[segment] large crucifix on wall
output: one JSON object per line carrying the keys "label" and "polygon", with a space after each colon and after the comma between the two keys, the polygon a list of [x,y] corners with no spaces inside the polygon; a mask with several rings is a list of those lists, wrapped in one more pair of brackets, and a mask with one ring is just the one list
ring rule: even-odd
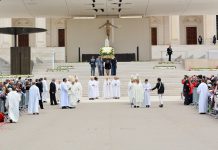
{"label": "large crucifix on wall", "polygon": [[109,22],[111,21],[107,20],[106,23],[99,27],[99,29],[103,28],[104,26],[106,29],[106,34],[108,39],[109,39],[111,31],[111,28],[119,28],[111,23]]}

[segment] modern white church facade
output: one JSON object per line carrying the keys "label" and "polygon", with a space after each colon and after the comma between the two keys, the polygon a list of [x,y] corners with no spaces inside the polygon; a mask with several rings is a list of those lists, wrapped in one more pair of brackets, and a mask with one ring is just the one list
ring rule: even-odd
{"label": "modern white church facade", "polygon": [[[104,46],[104,41],[107,37],[105,28],[98,29],[107,21],[118,28],[110,27],[110,38],[109,36],[110,45],[115,48],[115,53],[119,54],[130,53],[136,53],[138,48],[139,61],[148,61],[162,57],[161,51],[165,51],[168,45],[172,45],[173,49],[178,51],[174,57],[183,56],[189,57],[193,54],[187,54],[186,51],[190,51],[198,49],[203,51],[206,55],[207,50],[215,50],[217,47],[211,47],[212,43],[212,37],[217,34],[217,23],[216,8],[212,7],[218,3],[214,1],[192,1],[182,0],[177,4],[171,0],[164,1],[164,3],[156,0],[145,1],[139,0],[130,1],[120,0],[101,0],[97,1],[89,0],[78,2],[71,0],[64,1],[58,0],[53,2],[49,6],[47,2],[32,1],[26,0],[24,6],[19,2],[10,3],[5,1],[0,1],[0,7],[2,12],[0,20],[0,27],[37,27],[47,29],[47,32],[38,34],[22,35],[17,38],[19,46],[29,46],[33,48],[34,56],[40,57],[41,51],[50,53],[51,49],[55,49],[57,62],[78,62],[83,54],[98,54],[101,47]],[[0,34],[0,49],[3,51],[11,47],[14,40],[12,36]],[[14,9],[14,14],[3,8],[5,6],[15,8],[16,3],[18,8]],[[200,34],[203,39],[203,45],[199,47],[197,39]],[[47,60],[47,57],[42,58]]]}

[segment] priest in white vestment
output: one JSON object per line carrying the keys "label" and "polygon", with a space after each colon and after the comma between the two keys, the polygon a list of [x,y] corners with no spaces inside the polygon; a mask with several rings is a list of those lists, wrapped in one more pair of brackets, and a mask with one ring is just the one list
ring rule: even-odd
{"label": "priest in white vestment", "polygon": [[76,90],[76,86],[74,78],[72,81],[71,79],[71,83],[68,93],[69,103],[69,107],[72,108],[76,108],[77,103]]}
{"label": "priest in white vestment", "polygon": [[151,85],[148,81],[148,79],[145,79],[145,83],[143,84],[144,92],[144,98],[143,105],[148,108],[151,106],[150,94],[151,88],[152,90]]}
{"label": "priest in white vestment", "polygon": [[96,97],[96,86],[95,88],[96,84],[96,81],[95,83],[94,77],[91,77],[88,83],[88,94],[89,100],[94,100]]}
{"label": "priest in white vestment", "polygon": [[39,114],[39,109],[38,111],[39,105],[39,100],[41,99],[39,89],[35,84],[35,82],[32,82],[32,86],[30,87],[29,94],[29,98],[28,109],[28,113],[31,114]]}
{"label": "priest in white vestment", "polygon": [[82,95],[82,86],[80,82],[79,81],[78,77],[76,75],[75,79],[75,83],[76,91],[75,90],[76,94],[75,92],[77,99],[78,104],[79,103],[81,99]]}
{"label": "priest in white vestment", "polygon": [[201,84],[199,85],[197,89],[197,93],[199,94],[199,112],[200,114],[204,114],[208,112],[208,91],[209,93],[208,88],[207,84],[206,84],[204,79],[203,79]]}
{"label": "priest in white vestment", "polygon": [[120,97],[120,81],[118,77],[114,77],[114,79],[113,79],[111,84],[112,88],[112,95],[113,99],[119,99]]}
{"label": "priest in white vestment", "polygon": [[129,84],[128,82],[128,95],[130,102],[131,105],[133,105],[133,91],[134,79],[132,78],[134,78],[132,74],[131,77]]}
{"label": "priest in white vestment", "polygon": [[67,79],[65,78],[64,77],[63,81],[60,86],[60,93],[61,91],[60,95],[61,93],[60,105],[62,109],[65,109],[69,107],[68,92],[69,88],[68,90],[67,81]]}
{"label": "priest in white vestment", "polygon": [[110,99],[112,96],[112,92],[111,81],[109,77],[106,77],[103,84],[103,98],[106,99]]}
{"label": "priest in white vestment", "polygon": [[72,90],[71,89],[73,85],[75,80],[73,76],[69,76],[69,78],[66,84],[67,85],[68,93],[68,100],[69,108],[74,108],[74,106],[72,104],[73,100],[71,99],[73,98],[72,94]]}
{"label": "priest in white vestment", "polygon": [[21,94],[20,94],[17,92],[15,87],[12,87],[12,91],[8,93],[7,97],[6,104],[5,103],[7,110],[8,108],[8,115],[11,123],[12,122],[18,122],[19,118],[19,104],[21,100]]}
{"label": "priest in white vestment", "polygon": [[56,93],[57,101],[59,104],[60,100],[60,87],[61,81],[57,81],[55,82],[56,88]]}
{"label": "priest in white vestment", "polygon": [[133,102],[134,108],[139,108],[142,104],[144,97],[144,91],[143,87],[138,78],[134,81],[136,82],[133,84]]}
{"label": "priest in white vestment", "polygon": [[48,96],[48,89],[47,78],[45,77],[42,81],[43,86],[42,99],[43,102],[47,102]]}

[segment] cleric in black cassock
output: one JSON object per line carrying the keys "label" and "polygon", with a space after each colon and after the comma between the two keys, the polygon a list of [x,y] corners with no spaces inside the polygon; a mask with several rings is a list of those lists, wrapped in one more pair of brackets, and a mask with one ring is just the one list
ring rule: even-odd
{"label": "cleric in black cassock", "polygon": [[170,44],[169,47],[167,49],[167,55],[169,56],[169,60],[167,61],[171,61],[171,56],[173,52]]}

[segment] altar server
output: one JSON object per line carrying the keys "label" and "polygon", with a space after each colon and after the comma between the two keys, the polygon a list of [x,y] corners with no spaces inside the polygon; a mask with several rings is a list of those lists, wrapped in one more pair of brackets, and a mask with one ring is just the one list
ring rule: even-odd
{"label": "altar server", "polygon": [[130,102],[131,105],[133,105],[133,91],[134,79],[132,78],[134,78],[132,74],[131,77],[129,84],[128,82],[128,95]]}
{"label": "altar server", "polygon": [[110,78],[107,76],[104,81],[103,88],[103,98],[106,99],[110,99],[112,97],[112,93],[111,82]]}
{"label": "altar server", "polygon": [[88,94],[89,100],[94,100],[96,97],[96,89],[95,85],[96,87],[95,81],[93,76],[91,77],[90,78],[90,79],[88,83]]}
{"label": "altar server", "polygon": [[32,86],[30,87],[29,94],[29,98],[28,109],[28,113],[31,114],[36,115],[34,114],[39,114],[39,109],[38,111],[39,105],[39,101],[41,98],[39,90],[39,88],[37,87],[35,82],[32,82]]}
{"label": "altar server", "polygon": [[80,82],[79,81],[78,77],[76,76],[75,75],[75,80],[76,92],[77,102],[79,103],[81,99],[82,95],[82,86]]}
{"label": "altar server", "polygon": [[148,79],[145,79],[145,83],[143,84],[144,92],[144,99],[143,103],[146,108],[149,108],[151,105],[150,97],[151,85],[148,81]]}
{"label": "altar server", "polygon": [[118,77],[114,77],[114,79],[113,79],[111,84],[112,88],[112,95],[113,99],[119,99],[120,97],[120,81]]}
{"label": "altar server", "polygon": [[42,81],[43,89],[42,96],[42,100],[43,102],[47,102],[48,94],[48,88],[47,79],[45,76],[44,79]]}
{"label": "altar server", "polygon": [[99,82],[97,77],[94,77],[95,83],[95,89],[96,95],[95,99],[98,99],[100,95],[99,90]]}
{"label": "altar server", "polygon": [[19,116],[19,103],[21,100],[21,95],[18,93],[17,92],[15,87],[13,85],[12,90],[12,91],[8,93],[6,103],[6,108],[8,108],[8,115],[11,123],[14,122],[18,122]]}

